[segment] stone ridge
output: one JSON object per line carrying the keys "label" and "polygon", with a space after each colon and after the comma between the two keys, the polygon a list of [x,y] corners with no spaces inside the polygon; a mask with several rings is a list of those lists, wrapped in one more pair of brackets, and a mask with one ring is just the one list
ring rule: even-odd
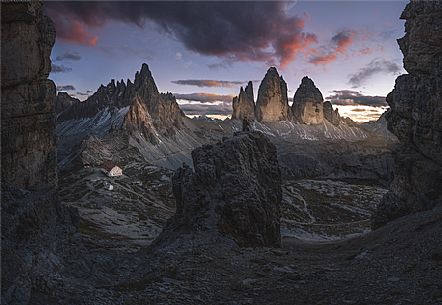
{"label": "stone ridge", "polygon": [[280,77],[276,68],[274,67],[270,67],[267,72],[259,87],[255,115],[257,120],[261,122],[271,122],[289,120],[291,116],[289,109],[287,93],[287,85],[282,77]]}
{"label": "stone ridge", "polygon": [[441,148],[442,136],[442,30],[442,1],[411,1],[406,7],[400,18],[406,20],[405,27],[406,35],[397,41],[404,56],[404,68],[410,73],[398,77],[393,91],[388,94],[387,101],[391,109],[387,115],[388,129],[397,136],[401,144],[395,155],[395,177],[388,192],[379,206],[373,217],[373,227],[376,228],[395,218],[408,214],[428,209],[442,203],[442,152]]}
{"label": "stone ridge", "polygon": [[177,207],[176,214],[167,225],[159,239],[164,240],[171,236],[182,235],[183,232],[208,232],[217,236],[225,236],[234,240],[239,246],[280,246],[281,242],[280,230],[281,202],[282,198],[280,170],[278,164],[276,148],[266,136],[259,132],[248,132],[239,134],[215,145],[207,145],[193,150],[192,155],[195,172],[189,167],[185,166],[177,170],[173,178],[173,190]]}

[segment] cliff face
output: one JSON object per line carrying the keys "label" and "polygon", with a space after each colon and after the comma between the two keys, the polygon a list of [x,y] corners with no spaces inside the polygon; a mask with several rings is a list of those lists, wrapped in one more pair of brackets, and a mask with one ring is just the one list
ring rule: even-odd
{"label": "cliff face", "polygon": [[188,167],[179,168],[173,178],[173,192],[176,199],[177,210],[176,214],[164,231],[165,237],[171,232],[208,231],[228,236],[241,246],[279,246],[281,242],[280,231],[280,206],[282,198],[281,179],[275,147],[266,136],[258,132],[240,134],[215,145],[208,145],[195,149],[192,153],[195,172]]}
{"label": "cliff face", "polygon": [[258,96],[256,104],[256,119],[261,122],[272,122],[289,120],[291,116],[289,109],[287,93],[287,85],[282,76],[280,77],[275,67],[270,67],[260,85],[258,92]]}
{"label": "cliff face", "polygon": [[55,116],[53,102],[55,94],[55,86],[53,82],[47,79],[51,68],[50,53],[55,40],[55,32],[53,24],[50,19],[41,14],[41,3],[31,3],[14,4],[2,2],[2,42],[1,55],[2,97],[1,101],[2,149],[2,178],[18,187],[27,188],[37,188],[43,186],[56,186],[56,179]]}
{"label": "cliff face", "polygon": [[64,92],[58,92],[55,98],[55,110],[57,115],[64,111],[76,103],[80,103],[81,102],[79,99],[71,97],[68,93]]}
{"label": "cliff face", "polygon": [[397,77],[394,90],[386,97],[391,109],[387,115],[388,127],[398,138],[401,144],[395,156],[395,177],[389,192],[384,198],[373,218],[373,226],[378,227],[395,218],[418,211],[429,209],[442,202],[442,190],[441,186],[442,176],[442,60],[442,1],[413,1],[407,5],[400,18],[406,20],[405,27],[406,35],[397,41],[404,55],[404,68],[410,73]]}
{"label": "cliff face", "polygon": [[324,118],[323,107],[323,97],[321,93],[312,80],[306,76],[302,80],[300,85],[297,90],[294,96],[292,108],[292,112],[294,117],[299,123],[310,124],[318,124],[322,123]]}
{"label": "cliff face", "polygon": [[253,86],[251,81],[249,81],[247,86],[246,86],[245,90],[241,86],[240,92],[238,96],[233,98],[233,102],[232,104],[233,108],[232,119],[237,119],[241,120],[246,117],[250,120],[255,120],[255,107],[253,90]]}

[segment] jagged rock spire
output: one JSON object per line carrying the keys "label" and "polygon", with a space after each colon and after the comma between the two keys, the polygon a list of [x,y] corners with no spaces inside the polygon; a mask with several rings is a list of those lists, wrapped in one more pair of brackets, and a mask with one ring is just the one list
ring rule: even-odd
{"label": "jagged rock spire", "polygon": [[253,94],[253,86],[250,80],[247,85],[245,90],[241,86],[239,96],[233,98],[232,107],[233,105],[232,119],[237,119],[241,120],[246,117],[250,120],[255,120],[255,106]]}
{"label": "jagged rock spire", "polygon": [[323,109],[323,98],[322,94],[309,77],[305,76],[302,80],[301,83],[296,92],[293,99],[292,111],[294,119],[300,123],[309,124],[318,124],[322,123],[324,118]]}

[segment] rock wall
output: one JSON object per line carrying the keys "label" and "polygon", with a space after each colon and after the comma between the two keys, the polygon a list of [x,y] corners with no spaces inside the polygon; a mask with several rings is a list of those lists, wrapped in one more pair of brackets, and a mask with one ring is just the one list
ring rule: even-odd
{"label": "rock wall", "polygon": [[264,122],[272,122],[289,120],[291,116],[289,109],[287,93],[287,85],[282,76],[280,77],[275,67],[270,67],[267,72],[259,87],[255,113],[257,121]]}
{"label": "rock wall", "polygon": [[300,85],[294,95],[293,104],[291,109],[295,120],[300,123],[309,124],[318,124],[322,123],[324,118],[323,107],[323,97],[321,93],[312,80],[306,76],[302,80]]}
{"label": "rock wall", "polygon": [[259,132],[238,133],[239,134],[215,145],[208,145],[195,149],[192,154],[195,173],[188,167],[179,168],[173,178],[173,192],[176,199],[177,212],[164,231],[166,235],[171,231],[187,232],[208,231],[232,238],[239,246],[280,246],[281,241],[280,232],[280,206],[282,197],[281,184],[281,177],[275,147],[266,136]]}
{"label": "rock wall", "polygon": [[233,98],[232,107],[233,105],[232,119],[237,119],[241,120],[246,117],[250,120],[255,120],[255,107],[253,90],[253,86],[250,80],[244,91],[243,87],[240,88],[240,92],[238,96]]}
{"label": "rock wall", "polygon": [[406,35],[397,41],[404,56],[404,68],[410,73],[397,77],[394,90],[387,97],[387,101],[391,108],[387,115],[388,127],[398,138],[401,144],[395,155],[395,178],[391,185],[390,190],[384,198],[373,217],[373,227],[378,227],[395,218],[418,211],[429,209],[442,203],[442,98],[442,1],[410,1],[400,18],[406,20],[405,27]]}
{"label": "rock wall", "polygon": [[55,186],[57,181],[56,168],[55,119],[54,106],[55,86],[53,82],[47,79],[51,68],[50,53],[55,40],[55,30],[53,24],[49,18],[41,14],[41,3],[37,2],[30,3],[2,3],[2,10],[1,85],[2,94],[1,105],[2,149],[2,179],[16,186],[23,188],[37,188],[45,186]]}

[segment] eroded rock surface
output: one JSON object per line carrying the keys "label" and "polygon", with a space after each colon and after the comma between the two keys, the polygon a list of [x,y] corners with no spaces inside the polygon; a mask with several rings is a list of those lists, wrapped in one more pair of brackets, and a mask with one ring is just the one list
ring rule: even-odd
{"label": "eroded rock surface", "polygon": [[294,117],[299,123],[310,124],[318,124],[322,123],[324,118],[323,105],[323,97],[321,93],[312,80],[306,76],[302,79],[301,83],[294,96],[292,108],[291,109]]}
{"label": "eroded rock surface", "polygon": [[233,108],[232,119],[237,119],[241,120],[245,118],[251,120],[255,120],[255,107],[253,90],[253,86],[250,80],[244,91],[243,87],[240,88],[240,92],[238,96],[233,98],[232,104]]}
{"label": "eroded rock surface", "polygon": [[280,172],[277,159],[276,148],[265,135],[259,132],[250,132],[239,134],[215,145],[206,145],[193,151],[192,155],[195,171],[188,167],[181,167],[173,177],[173,190],[176,201],[177,211],[175,216],[165,231],[165,235],[169,231],[210,231],[232,238],[239,246],[280,246],[281,242],[280,229],[280,219],[281,213],[280,206],[282,197]]}
{"label": "eroded rock surface", "polygon": [[384,198],[373,218],[373,226],[378,227],[395,218],[418,211],[429,209],[442,203],[442,152],[441,148],[442,136],[442,36],[442,1],[412,1],[403,12],[401,18],[406,20],[406,35],[397,41],[404,55],[404,68],[410,73],[397,77],[394,90],[386,97],[391,109],[387,115],[388,127],[398,138],[401,143],[395,157],[395,177],[389,192]]}
{"label": "eroded rock surface", "polygon": [[336,126],[339,125],[341,119],[339,114],[338,109],[333,110],[333,107],[330,101],[325,101],[323,104],[323,112],[324,118]]}
{"label": "eroded rock surface", "polygon": [[275,67],[270,67],[260,85],[256,105],[256,119],[261,122],[269,122],[282,121],[290,119],[290,114],[287,93],[287,85],[281,75],[280,77]]}

